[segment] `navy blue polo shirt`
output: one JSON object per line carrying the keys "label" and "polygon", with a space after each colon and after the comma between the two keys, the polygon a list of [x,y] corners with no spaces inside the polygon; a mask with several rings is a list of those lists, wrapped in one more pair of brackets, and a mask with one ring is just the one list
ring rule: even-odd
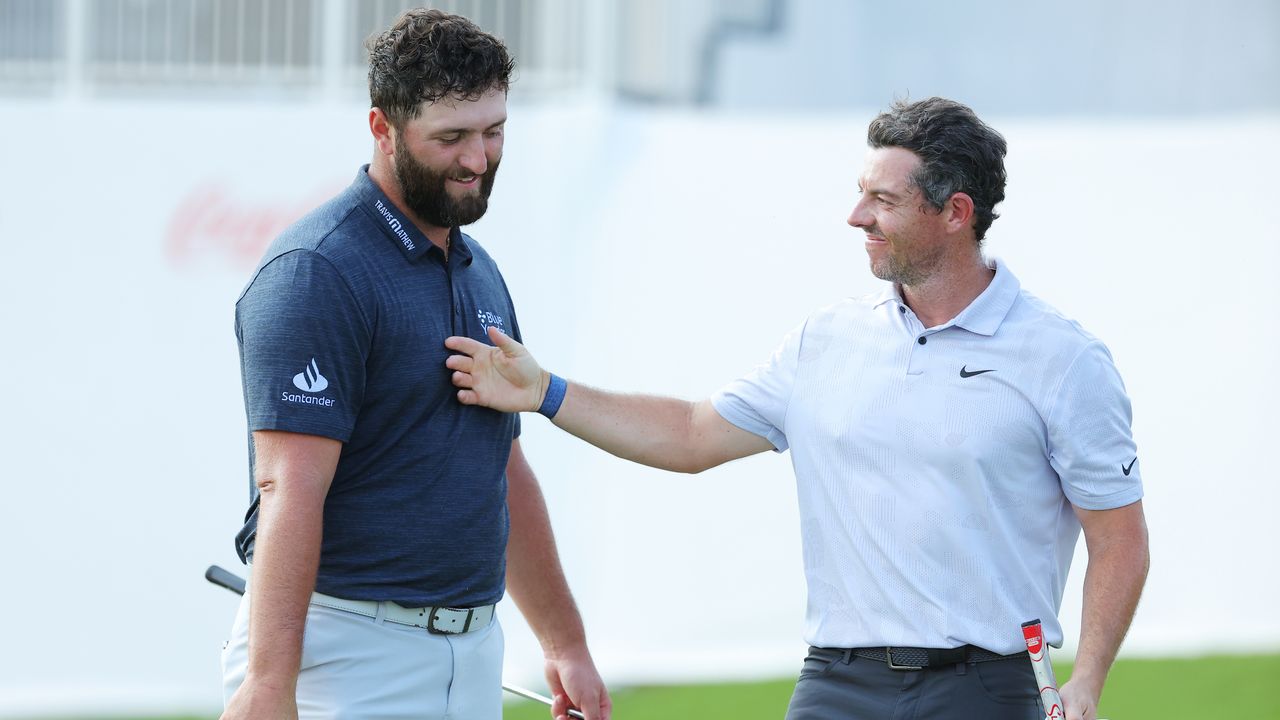
{"label": "navy blue polo shirt", "polygon": [[514,307],[494,260],[473,240],[454,228],[447,259],[374,184],[363,167],[349,188],[293,225],[274,241],[236,304],[236,326],[250,439],[250,507],[235,543],[243,561],[252,558],[258,515],[252,430],[277,430],[331,437],[344,443],[324,509],[322,545],[316,591],[347,599],[390,600],[406,606],[443,605],[465,607],[497,602],[503,594],[508,523],[505,469],[512,441],[519,433],[518,416],[458,403],[446,366],[445,337],[462,334],[488,343],[486,328],[492,325],[519,339]]}

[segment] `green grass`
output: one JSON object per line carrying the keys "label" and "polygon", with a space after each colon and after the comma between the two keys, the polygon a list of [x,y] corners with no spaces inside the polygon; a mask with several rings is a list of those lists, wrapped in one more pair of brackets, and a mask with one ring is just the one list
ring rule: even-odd
{"label": "green grass", "polygon": [[[1112,670],[1100,706],[1101,716],[1114,720],[1280,720],[1280,654],[1260,656],[1220,656],[1190,659],[1120,660]],[[625,688],[612,693],[617,720],[665,720],[696,717],[741,720],[781,720],[794,685],[793,679],[757,683]],[[546,720],[550,717],[543,705],[523,703],[509,705],[503,720]],[[1056,665],[1056,674],[1061,684],[1070,678],[1070,665]]]}
{"label": "green grass", "polygon": [[[1216,656],[1190,659],[1122,660],[1113,667],[1101,704],[1101,716],[1113,720],[1280,720],[1280,654],[1249,656]],[[782,720],[795,679],[750,683],[624,688],[613,690],[614,712],[618,720],[670,720],[674,718],[707,718],[731,720]],[[531,702],[508,704],[503,720],[548,720],[547,707]],[[1058,664],[1055,671],[1060,683],[1070,678],[1070,665]],[[203,720],[198,718],[167,718],[155,720]]]}

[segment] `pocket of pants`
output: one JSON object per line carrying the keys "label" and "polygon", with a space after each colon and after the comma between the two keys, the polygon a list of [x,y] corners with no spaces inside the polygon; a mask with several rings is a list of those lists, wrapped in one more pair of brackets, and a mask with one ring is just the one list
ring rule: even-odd
{"label": "pocket of pants", "polygon": [[1007,660],[976,663],[969,667],[976,675],[984,691],[990,699],[997,702],[1018,704],[1027,703],[1039,703],[1039,686],[1029,661]]}
{"label": "pocket of pants", "polygon": [[843,658],[844,651],[839,649],[810,647],[809,652],[805,659],[799,676],[801,680],[809,678],[819,678],[828,674]]}

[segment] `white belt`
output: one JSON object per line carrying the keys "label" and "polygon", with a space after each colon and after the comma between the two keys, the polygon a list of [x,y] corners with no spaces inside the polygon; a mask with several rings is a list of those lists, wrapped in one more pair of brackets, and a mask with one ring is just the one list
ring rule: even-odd
{"label": "white belt", "polygon": [[383,618],[389,622],[423,628],[434,634],[461,634],[487,628],[493,620],[495,605],[489,605],[472,608],[431,607],[405,608],[394,602],[344,599],[313,592],[311,600],[312,604],[353,613],[371,618],[377,618],[381,609]]}

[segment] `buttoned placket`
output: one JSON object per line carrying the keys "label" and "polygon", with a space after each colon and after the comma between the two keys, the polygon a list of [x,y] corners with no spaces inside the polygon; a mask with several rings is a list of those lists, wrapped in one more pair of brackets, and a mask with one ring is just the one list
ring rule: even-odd
{"label": "buttoned placket", "polygon": [[937,354],[936,350],[937,336],[954,325],[954,319],[943,325],[926,329],[915,314],[905,304],[899,303],[897,307],[902,318],[905,331],[911,339],[907,351],[908,357],[906,375],[914,377],[924,375]]}
{"label": "buttoned placket", "polygon": [[925,366],[928,338],[931,333],[927,332],[918,318],[906,305],[899,302],[897,307],[905,334],[910,338],[910,344],[906,350],[907,354],[906,375],[911,376],[917,376],[923,374]]}

